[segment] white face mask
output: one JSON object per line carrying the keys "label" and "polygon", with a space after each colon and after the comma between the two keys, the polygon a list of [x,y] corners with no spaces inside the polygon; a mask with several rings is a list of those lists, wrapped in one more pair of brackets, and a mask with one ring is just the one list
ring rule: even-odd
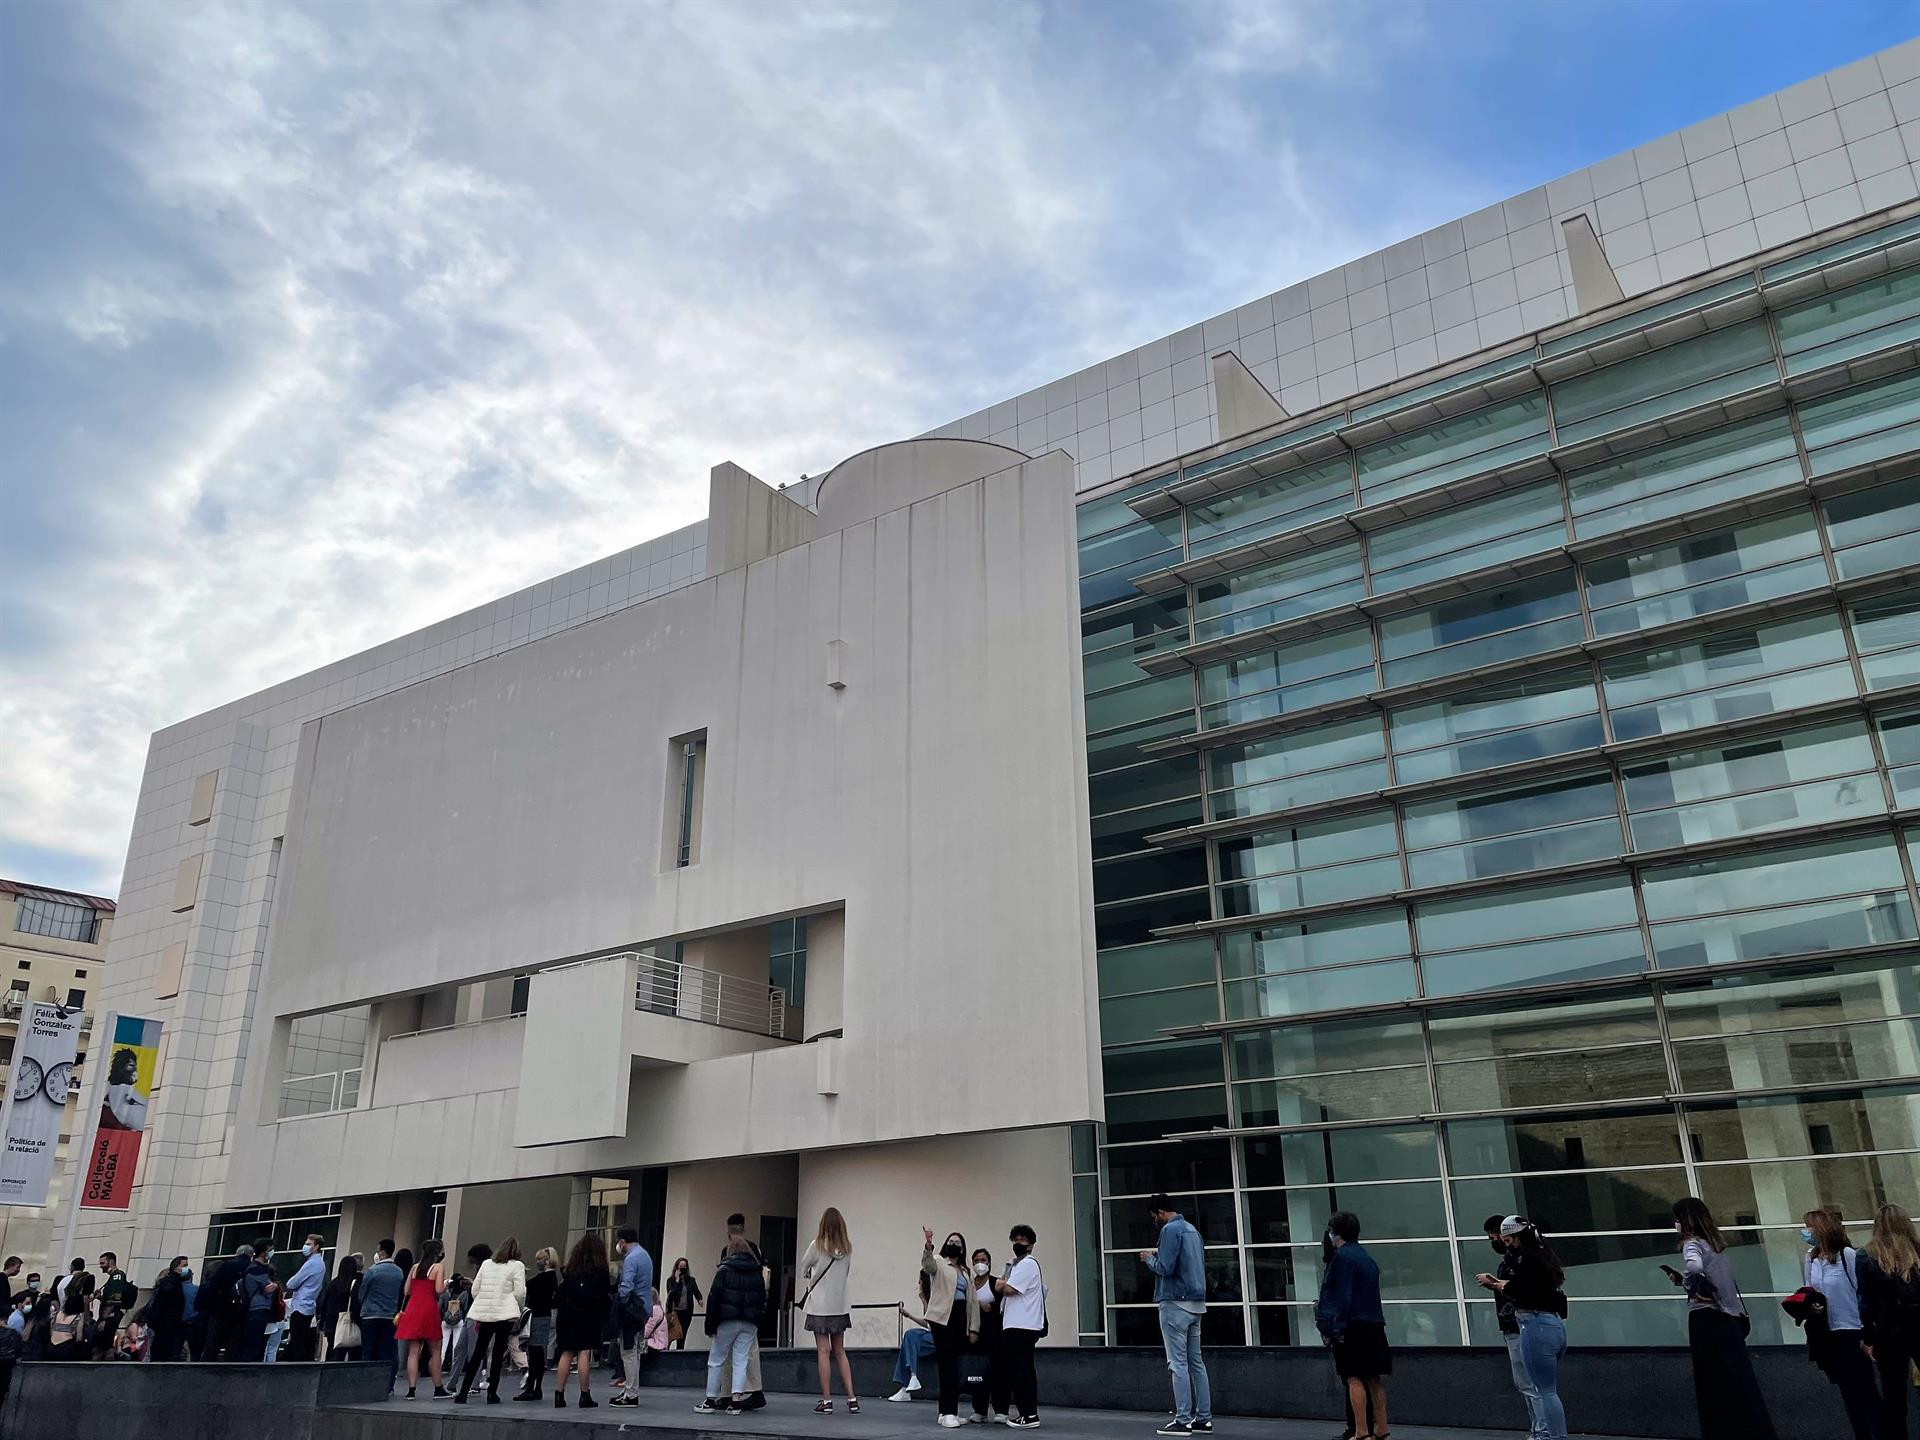
{"label": "white face mask", "polygon": [[985,1262],[976,1262],[973,1268],[974,1272],[977,1276],[986,1276],[989,1272],[989,1265]]}

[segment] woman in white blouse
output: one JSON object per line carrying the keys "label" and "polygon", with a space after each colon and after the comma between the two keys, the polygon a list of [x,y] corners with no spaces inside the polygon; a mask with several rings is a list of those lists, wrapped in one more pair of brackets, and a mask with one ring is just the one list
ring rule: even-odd
{"label": "woman in white blouse", "polygon": [[816,1235],[800,1261],[804,1328],[815,1337],[822,1400],[814,1407],[818,1414],[832,1414],[832,1371],[836,1363],[850,1414],[859,1414],[859,1403],[854,1394],[850,1364],[845,1347],[845,1336],[850,1324],[848,1285],[853,1252],[845,1220],[837,1208],[829,1207],[822,1214]]}

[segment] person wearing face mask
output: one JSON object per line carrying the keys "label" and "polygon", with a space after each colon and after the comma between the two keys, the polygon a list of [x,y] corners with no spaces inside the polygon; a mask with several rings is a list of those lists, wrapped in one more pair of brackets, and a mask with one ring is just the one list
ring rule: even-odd
{"label": "person wearing face mask", "polygon": [[1702,1440],[1778,1440],[1745,1347],[1751,1323],[1726,1250],[1726,1242],[1704,1201],[1689,1195],[1672,1206],[1676,1232],[1682,1240],[1684,1273],[1662,1266],[1673,1283],[1685,1290],[1688,1303],[1688,1333]]}
{"label": "person wearing face mask", "polygon": [[1366,1433],[1367,1440],[1385,1440],[1388,1435],[1385,1377],[1392,1373],[1392,1355],[1387,1341],[1380,1295],[1379,1266],[1360,1244],[1360,1223],[1352,1212],[1339,1211],[1330,1216],[1326,1229],[1327,1262],[1316,1307],[1316,1325],[1332,1350],[1337,1375],[1345,1385],[1355,1421],[1370,1414],[1375,1428]]}
{"label": "person wearing face mask", "polygon": [[923,1226],[924,1247],[921,1265],[921,1293],[926,1317],[933,1335],[938,1373],[938,1424],[944,1428],[957,1428],[964,1424],[957,1414],[962,1352],[967,1345],[977,1342],[980,1326],[979,1303],[966,1269],[969,1252],[962,1234],[950,1233],[935,1252],[933,1231]]}
{"label": "person wearing face mask", "polygon": [[[1003,1318],[999,1299],[993,1290],[992,1255],[981,1247],[972,1252],[971,1279],[981,1316],[978,1340],[972,1348],[975,1363],[967,1368],[975,1423],[985,1423],[991,1402],[993,1424],[1004,1424],[1010,1407],[1010,1393],[1003,1350]],[[980,1383],[972,1383],[971,1375],[981,1373]]]}
{"label": "person wearing face mask", "polygon": [[1498,1284],[1488,1284],[1489,1280],[1503,1282],[1511,1280],[1518,1267],[1516,1252],[1502,1239],[1501,1230],[1506,1217],[1496,1213],[1484,1220],[1483,1229],[1495,1254],[1500,1257],[1494,1272],[1476,1278],[1482,1287],[1491,1291],[1496,1308],[1497,1323],[1508,1353],[1513,1384],[1526,1406],[1529,1419],[1529,1440],[1542,1440],[1545,1432],[1539,1404],[1539,1397],[1521,1355],[1519,1322],[1515,1315],[1513,1302]]}
{"label": "person wearing face mask", "polygon": [[1566,1348],[1565,1321],[1564,1267],[1531,1222],[1517,1215],[1502,1218],[1498,1234],[1511,1259],[1500,1276],[1482,1272],[1476,1279],[1510,1305],[1519,1328],[1519,1356],[1535,1395],[1529,1414],[1537,1412],[1542,1440],[1565,1440],[1567,1433],[1564,1410],[1557,1394],[1557,1365]]}
{"label": "person wearing face mask", "polygon": [[43,1288],[41,1275],[37,1272],[28,1274],[26,1282],[27,1310],[24,1359],[36,1361],[45,1359],[47,1330],[54,1302],[51,1292]]}
{"label": "person wearing face mask", "polygon": [[322,1252],[323,1236],[309,1233],[302,1245],[302,1262],[286,1286],[287,1314],[287,1332],[284,1347],[288,1361],[302,1362],[314,1360],[317,1336],[316,1313],[326,1282],[326,1263]]}
{"label": "person wearing face mask", "polygon": [[154,1286],[145,1311],[146,1321],[153,1334],[147,1355],[150,1362],[161,1363],[179,1360],[186,1331],[187,1311],[185,1284],[190,1275],[190,1262],[186,1256],[176,1256]]}
{"label": "person wearing face mask", "polygon": [[1184,1217],[1166,1194],[1155,1194],[1148,1203],[1149,1218],[1159,1227],[1158,1250],[1140,1250],[1139,1258],[1155,1276],[1155,1300],[1175,1397],[1175,1417],[1157,1432],[1162,1435],[1208,1434],[1212,1431],[1211,1391],[1201,1348],[1201,1324],[1205,1311],[1206,1289],[1203,1244],[1199,1233]]}
{"label": "person wearing face mask", "polygon": [[1009,1238],[1016,1259],[1003,1277],[995,1282],[994,1290],[1001,1302],[1002,1334],[1001,1342],[1011,1406],[1006,1424],[1010,1428],[1036,1428],[1040,1422],[1037,1405],[1037,1382],[1033,1352],[1039,1340],[1047,1333],[1046,1288],[1040,1265],[1032,1253],[1038,1238],[1031,1226],[1019,1223],[1010,1229]]}
{"label": "person wearing face mask", "polygon": [[1824,1327],[1807,1326],[1810,1357],[1838,1388],[1855,1440],[1874,1440],[1879,1400],[1873,1364],[1863,1344],[1863,1326],[1859,1287],[1859,1257],[1838,1217],[1823,1208],[1805,1212],[1800,1237],[1809,1250],[1803,1262],[1803,1284],[1818,1290],[1825,1299],[1827,1313]]}

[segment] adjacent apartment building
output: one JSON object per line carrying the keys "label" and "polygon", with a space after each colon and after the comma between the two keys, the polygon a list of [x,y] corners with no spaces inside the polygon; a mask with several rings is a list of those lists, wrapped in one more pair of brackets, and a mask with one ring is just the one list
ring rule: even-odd
{"label": "adjacent apartment building", "polygon": [[[0,994],[0,1059],[10,1080],[18,1031],[29,1003],[51,1003],[86,1013],[103,974],[115,907],[111,899],[0,878],[0,971],[7,987]],[[0,1206],[0,1258],[18,1253],[32,1265],[43,1265],[51,1255],[63,1223],[71,1178],[66,1142],[76,1135],[81,1087],[77,1077],[69,1087],[52,1189],[46,1206],[30,1209]],[[76,1077],[84,1060],[92,1022],[89,1014],[83,1023]]]}
{"label": "adjacent apartment building", "polygon": [[[1040,1228],[1055,1343],[1154,1344],[1143,1197],[1176,1192],[1207,1240],[1213,1344],[1307,1343],[1325,1214],[1355,1210],[1381,1263],[1396,1343],[1487,1342],[1493,1316],[1474,1288],[1486,1215],[1524,1211],[1558,1237],[1579,1344],[1681,1343],[1668,1205],[1689,1192],[1714,1206],[1750,1294],[1795,1287],[1800,1211],[1920,1201],[1920,892],[1920,183],[1920,41],[1719,115],[779,493],[721,465],[708,520],[156,734],[134,828],[106,1001],[169,1022],[151,1138],[130,1218],[88,1232],[152,1265],[258,1233],[559,1240],[633,1220],[662,1259],[711,1256],[721,1215],[742,1209],[776,1258],[836,1203],[862,1246],[854,1300],[883,1317],[909,1284],[921,1223],[998,1241],[1014,1218]],[[1755,1304],[1757,1339],[1779,1340],[1777,1309]]]}

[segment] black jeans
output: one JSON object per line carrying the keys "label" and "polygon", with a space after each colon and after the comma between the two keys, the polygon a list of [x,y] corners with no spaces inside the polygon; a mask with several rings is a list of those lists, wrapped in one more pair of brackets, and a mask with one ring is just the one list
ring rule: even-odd
{"label": "black jeans", "polygon": [[489,1398],[497,1396],[503,1367],[506,1359],[509,1339],[515,1327],[515,1320],[498,1321],[476,1322],[476,1333],[458,1392],[462,1397],[468,1394],[482,1361],[483,1355],[491,1342],[492,1354],[489,1369]]}
{"label": "black jeans", "polygon": [[527,1344],[524,1348],[528,1363],[526,1379],[522,1388],[522,1393],[538,1397],[542,1392],[543,1379],[546,1368],[546,1347],[535,1344]]}
{"label": "black jeans", "polygon": [[1867,1356],[1861,1346],[1862,1333],[1857,1330],[1831,1332],[1828,1338],[1822,1367],[1830,1380],[1839,1388],[1854,1440],[1874,1440],[1880,1407],[1875,1378],[1875,1362]]}
{"label": "black jeans", "polygon": [[297,1362],[311,1362],[315,1356],[317,1333],[314,1316],[291,1311],[288,1316],[285,1359]]}
{"label": "black jeans", "polygon": [[1717,1308],[1696,1306],[1689,1309],[1688,1332],[1702,1440],[1778,1440],[1757,1385],[1741,1322]]}
{"label": "black jeans", "polygon": [[1907,1440],[1907,1417],[1910,1368],[1920,1356],[1920,1346],[1913,1337],[1898,1336],[1884,1332],[1875,1339],[1873,1362],[1878,1372],[1880,1384],[1879,1408],[1881,1440]]}
{"label": "black jeans", "polygon": [[686,1346],[687,1335],[690,1331],[692,1323],[692,1310],[682,1312],[677,1311],[672,1312],[679,1317],[681,1323],[679,1337],[673,1341],[673,1348],[684,1350]]}
{"label": "black jeans", "polygon": [[961,1377],[961,1358],[967,1344],[963,1318],[957,1322],[931,1325],[938,1371],[938,1414],[943,1415],[957,1415]]}
{"label": "black jeans", "polygon": [[149,1358],[152,1363],[180,1361],[185,1332],[184,1327],[178,1324],[156,1325],[152,1327]]}
{"label": "black jeans", "polygon": [[975,1353],[983,1356],[986,1369],[986,1384],[972,1389],[972,1403],[975,1414],[982,1415],[987,1413],[990,1404],[995,1414],[1008,1414],[1010,1403],[1009,1373],[1002,1341],[1002,1332],[998,1323],[983,1323],[983,1330]]}
{"label": "black jeans", "polygon": [[1035,1370],[1034,1351],[1040,1337],[1038,1330],[1004,1328],[1002,1334],[1000,1350],[1005,1360],[1013,1412],[1024,1418],[1037,1417],[1037,1379]]}

